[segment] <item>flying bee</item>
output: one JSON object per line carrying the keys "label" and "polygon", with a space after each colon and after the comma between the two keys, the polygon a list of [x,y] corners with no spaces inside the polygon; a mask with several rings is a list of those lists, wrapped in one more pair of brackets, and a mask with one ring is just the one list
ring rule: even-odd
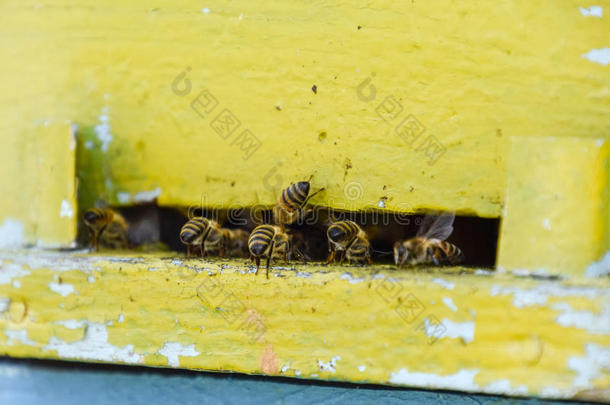
{"label": "flying bee", "polygon": [[361,262],[365,261],[371,265],[370,252],[370,247],[367,235],[355,222],[348,220],[333,222],[327,229],[327,234],[329,245],[329,255],[327,264],[337,262],[337,252],[344,252],[339,261],[340,265],[346,257],[349,263],[353,262]]}
{"label": "flying bee", "polygon": [[91,248],[97,251],[100,243],[104,246],[109,247],[114,249],[127,247],[127,236],[128,226],[123,216],[117,212],[109,208],[90,208],[83,215],[83,219],[85,224],[90,231],[91,235]]}
{"label": "flying bee", "polygon": [[218,252],[221,256],[224,252],[224,235],[219,225],[216,221],[201,217],[194,217],[185,223],[180,232],[180,239],[187,247],[187,257],[190,257],[194,249],[198,247],[201,252],[201,256],[205,257],[208,252]]}
{"label": "flying bee", "polygon": [[400,268],[403,264],[412,265],[454,265],[463,261],[464,256],[461,250],[454,245],[446,241],[453,231],[454,214],[435,216],[429,215],[425,216],[421,224],[415,237],[404,241],[399,241],[395,243],[393,248],[395,264]]}
{"label": "flying bee", "polygon": [[323,188],[310,195],[309,196],[310,186],[309,181],[303,181],[295,184],[292,184],[281,192],[278,202],[273,209],[273,215],[275,223],[283,227],[294,223],[303,219],[306,215],[310,213],[312,209],[306,210],[305,208],[308,201],[316,194],[324,190]]}
{"label": "flying bee", "polygon": [[258,274],[260,263],[260,257],[266,257],[266,277],[269,278],[269,272],[270,260],[273,258],[283,258],[286,263],[288,262],[288,256],[291,251],[291,237],[278,226],[272,225],[259,225],[251,233],[248,240],[248,246],[250,253],[250,260],[256,262],[257,269],[255,274]]}

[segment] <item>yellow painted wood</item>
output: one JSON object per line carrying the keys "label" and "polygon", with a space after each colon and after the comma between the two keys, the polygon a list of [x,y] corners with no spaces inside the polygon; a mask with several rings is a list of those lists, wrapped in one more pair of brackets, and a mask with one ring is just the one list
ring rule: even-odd
{"label": "yellow painted wood", "polygon": [[[411,211],[423,208],[440,208],[491,217],[500,215],[504,197],[507,136],[549,135],[607,138],[609,131],[608,67],[582,56],[607,46],[610,19],[584,16],[577,8],[588,4],[567,1],[548,8],[525,0],[456,5],[448,1],[419,2],[401,1],[345,2],[323,1],[312,4],[238,1],[182,2],[107,1],[92,8],[77,0],[52,2],[19,0],[2,2],[0,54],[4,70],[0,100],[3,137],[18,151],[28,129],[41,120],[72,120],[79,124],[79,176],[84,206],[101,197],[113,204],[149,198],[141,191],[158,191],[160,204],[187,205],[204,201],[213,206],[272,204],[280,187],[315,174],[314,185],[329,190],[314,199],[315,203],[354,209],[376,206],[386,196],[388,209]],[[210,125],[225,108],[240,121],[240,127],[224,140]],[[262,144],[248,160],[244,160],[239,135],[247,128]],[[425,148],[435,139],[446,149],[432,166]],[[205,90],[219,103],[211,113],[204,112]],[[187,70],[188,85],[175,78]]]}
{"label": "yellow painted wood", "polygon": [[0,256],[0,352],[11,356],[68,359],[237,372],[327,380],[362,382],[558,398],[586,398],[608,401],[610,338],[610,285],[607,279],[590,282],[540,280],[466,269],[429,269],[396,271],[383,265],[368,268],[312,265],[274,267],[269,280],[239,262],[227,260],[206,261],[154,255],[94,255],[45,252],[3,252]]}
{"label": "yellow painted wood", "polygon": [[77,202],[75,178],[75,157],[76,143],[74,129],[70,121],[61,122],[45,120],[36,123],[32,128],[19,133],[15,143],[9,143],[7,148],[0,148],[0,165],[2,172],[0,179],[1,193],[3,197],[0,201],[0,245],[5,246],[27,244],[33,244],[39,247],[61,247],[69,246],[75,241],[77,216]]}
{"label": "yellow painted wood", "polygon": [[603,140],[548,137],[512,137],[508,160],[507,194],[505,211],[503,216],[499,249],[498,265],[510,269],[544,270],[548,273],[560,273],[573,276],[583,276],[591,263],[601,259],[605,252],[610,251],[610,227],[608,195],[610,168],[610,144]]}

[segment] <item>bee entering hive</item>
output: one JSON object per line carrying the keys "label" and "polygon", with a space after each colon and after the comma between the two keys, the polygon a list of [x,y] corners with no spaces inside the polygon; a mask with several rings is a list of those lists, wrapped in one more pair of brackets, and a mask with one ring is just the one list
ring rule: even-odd
{"label": "bee entering hive", "polygon": [[[253,231],[262,225],[268,225],[270,236],[263,235],[260,230],[257,241],[270,244],[277,234],[277,249],[273,252],[267,250],[270,246],[257,244],[253,258],[262,257],[264,262],[272,257],[272,263],[282,263],[286,260],[293,262],[328,262],[336,264],[399,264],[403,267],[418,265],[451,265],[458,264],[475,267],[495,268],[500,219],[453,215],[449,213],[432,215],[395,213],[384,210],[366,211],[342,211],[311,205],[306,214],[289,224],[277,224],[274,220],[274,207],[247,207],[236,209],[220,209],[208,207],[166,207],[149,203],[132,206],[109,208],[127,223],[126,237],[128,249],[143,251],[162,250],[180,252],[194,256],[249,257],[248,246],[254,247],[255,243],[248,244],[248,235],[255,236]],[[90,233],[82,226],[79,241],[84,247],[91,242]],[[117,247],[106,242],[103,233],[98,238],[102,248]]]}

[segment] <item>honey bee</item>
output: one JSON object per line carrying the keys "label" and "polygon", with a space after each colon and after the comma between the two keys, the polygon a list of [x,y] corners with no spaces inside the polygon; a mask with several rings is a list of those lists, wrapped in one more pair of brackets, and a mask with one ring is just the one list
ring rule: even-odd
{"label": "honey bee", "polygon": [[332,223],[327,230],[327,234],[329,245],[329,256],[326,264],[337,262],[337,252],[345,252],[340,258],[340,265],[346,257],[349,263],[356,262],[365,262],[372,264],[370,256],[370,245],[366,234],[354,221],[345,220]]}
{"label": "honey bee", "polygon": [[453,231],[454,214],[435,216],[429,215],[425,216],[415,237],[404,241],[399,241],[395,243],[393,248],[395,264],[400,268],[403,264],[412,265],[454,265],[463,261],[464,257],[462,252],[459,248],[445,240],[450,236]]}
{"label": "honey bee", "polygon": [[273,209],[273,215],[275,223],[282,227],[292,224],[304,218],[311,210],[306,210],[305,207],[308,201],[316,194],[324,190],[323,188],[310,195],[309,196],[310,186],[309,181],[303,181],[295,184],[292,184],[281,192],[278,202]]}
{"label": "honey bee", "polygon": [[225,240],[225,250],[228,256],[233,257],[247,257],[248,247],[247,249],[249,236],[248,232],[240,229],[231,229],[221,228],[224,234]]}
{"label": "honey bee", "polygon": [[90,231],[91,235],[91,248],[98,251],[100,242],[104,247],[109,247],[114,249],[127,247],[127,236],[128,226],[123,216],[119,213],[109,208],[90,208],[83,215],[83,219],[85,224]]}
{"label": "honey bee", "polygon": [[219,225],[216,221],[201,217],[194,217],[185,223],[180,232],[180,239],[187,247],[187,257],[190,257],[194,249],[198,247],[201,252],[201,257],[206,257],[207,253],[218,252],[221,256],[224,252],[224,235]]}
{"label": "honey bee", "polygon": [[269,268],[271,259],[279,258],[283,258],[286,263],[288,262],[288,256],[291,250],[291,237],[278,226],[272,225],[259,225],[251,233],[248,240],[248,246],[250,253],[250,260],[255,262],[257,267],[256,274],[258,274],[261,257],[266,257],[266,277],[269,278]]}

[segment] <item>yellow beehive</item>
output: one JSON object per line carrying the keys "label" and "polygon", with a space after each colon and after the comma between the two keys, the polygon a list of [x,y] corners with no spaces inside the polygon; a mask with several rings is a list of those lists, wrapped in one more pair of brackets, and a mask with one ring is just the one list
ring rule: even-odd
{"label": "yellow beehive", "polygon": [[[66,358],[380,383],[559,398],[608,399],[610,365],[602,362],[610,349],[609,296],[603,258],[610,249],[609,183],[610,95],[610,20],[602,8],[571,1],[548,7],[527,0],[483,3],[373,1],[366,4],[325,1],[313,4],[235,1],[179,2],[108,1],[94,6],[78,0],[53,2],[7,1],[0,6],[3,36],[0,49],[3,70],[0,100],[0,191],[0,243],[2,247],[0,347],[7,355]],[[254,279],[239,262],[227,261],[222,275],[218,262],[180,263],[153,255],[88,257],[77,254],[16,250],[24,246],[66,247],[74,244],[78,214],[100,198],[115,206],[155,200],[162,206],[202,205],[221,208],[272,205],[283,187],[313,175],[313,186],[327,189],[312,200],[313,204],[345,210],[383,209],[389,212],[454,211],[461,215],[501,219],[496,273],[456,275],[457,269],[394,273],[382,266],[365,270],[310,266],[279,270],[280,277]],[[265,336],[249,345],[250,335],[226,323],[221,303],[199,300],[197,287],[216,279],[222,292],[237,292],[248,320],[263,320]],[[407,294],[386,299],[378,292],[394,276],[428,311],[407,325],[396,310]],[[431,315],[447,330],[429,345]],[[91,344],[101,341],[106,355],[90,350]],[[407,326],[409,335],[395,334]]]}

